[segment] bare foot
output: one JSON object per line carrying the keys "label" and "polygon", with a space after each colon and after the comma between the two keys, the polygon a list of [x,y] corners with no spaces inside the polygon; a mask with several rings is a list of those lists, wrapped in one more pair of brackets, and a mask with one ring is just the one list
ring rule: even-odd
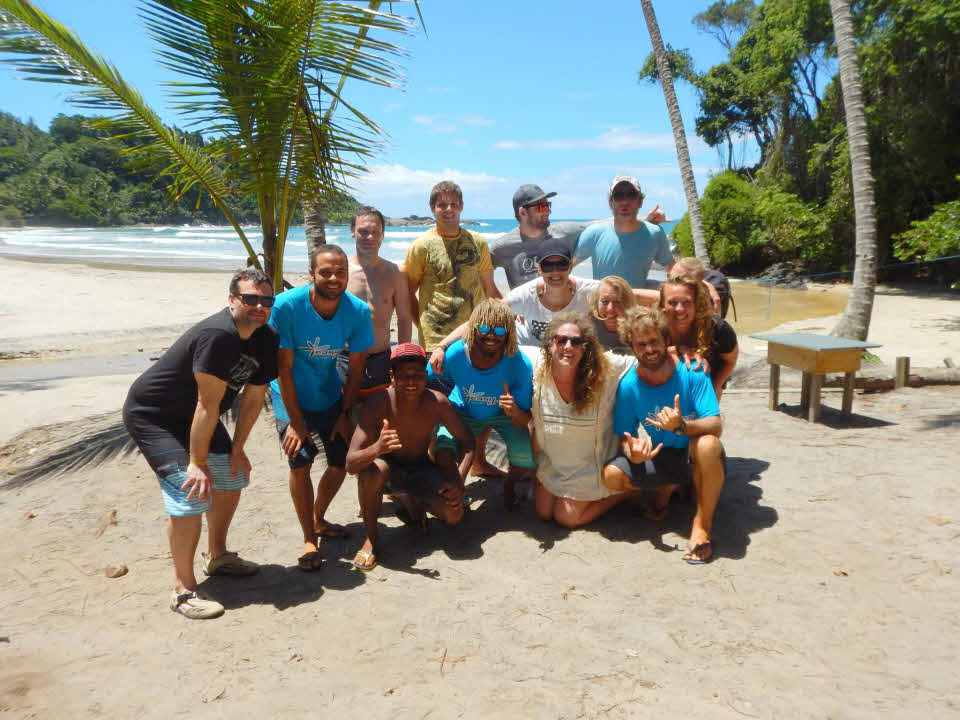
{"label": "bare foot", "polygon": [[506,477],[506,472],[485,460],[481,461],[477,461],[472,464],[470,471],[471,474],[477,477]]}
{"label": "bare foot", "polygon": [[341,525],[327,522],[322,519],[315,523],[315,531],[320,538],[329,539],[338,539],[348,537],[349,533],[346,528]]}

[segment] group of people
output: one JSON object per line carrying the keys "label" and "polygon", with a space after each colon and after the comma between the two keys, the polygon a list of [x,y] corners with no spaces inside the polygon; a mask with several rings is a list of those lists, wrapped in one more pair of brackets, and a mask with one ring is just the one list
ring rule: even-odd
{"label": "group of people", "polygon": [[[201,534],[201,515],[207,514],[208,545],[201,564],[206,575],[252,575],[259,566],[227,549],[227,531],[251,470],[244,443],[269,394],[281,447],[289,467],[289,490],[304,539],[297,566],[308,572],[322,567],[321,539],[343,537],[347,529],[327,519],[327,510],[348,472],[356,476],[365,537],[352,565],[367,572],[379,563],[378,519],[384,494],[390,495],[403,522],[424,527],[428,513],[451,525],[464,517],[467,475],[504,475],[504,506],[515,506],[517,482],[530,479],[537,515],[570,528],[590,522],[620,502],[652,492],[646,516],[662,519],[675,487],[692,482],[696,508],[686,560],[697,565],[712,559],[711,521],[725,476],[718,399],[737,358],[736,335],[718,315],[701,265],[689,257],[675,263],[657,207],[644,220],[637,217],[644,198],[636,178],[619,175],[608,189],[612,218],[585,223],[549,223],[552,196],[533,184],[519,187],[512,200],[518,227],[490,242],[461,226],[462,192],[453,182],[440,182],[428,200],[437,225],[412,242],[402,267],[379,256],[385,217],[373,207],[360,208],[350,224],[357,254],[349,258],[338,245],[322,245],[310,257],[310,283],[275,295],[269,278],[256,268],[238,271],[230,282],[227,308],[193,326],[132,385],[123,411],[126,426],[158,478],[168,517],[167,529],[176,577],[170,609],[194,619],[218,617],[223,606],[197,593],[194,561]],[[492,430],[504,440],[509,466],[505,473],[485,460],[485,445]],[[667,268],[668,279],[659,289],[648,288],[647,275],[654,260]],[[504,299],[493,281],[494,266],[504,268],[511,289]],[[322,445],[327,465],[314,491],[311,469]],[[236,425],[231,439],[219,416],[237,402]],[[594,279],[571,275],[574,264],[591,258]],[[392,317],[397,316],[397,343],[391,344]],[[414,323],[421,342],[411,342]]]}

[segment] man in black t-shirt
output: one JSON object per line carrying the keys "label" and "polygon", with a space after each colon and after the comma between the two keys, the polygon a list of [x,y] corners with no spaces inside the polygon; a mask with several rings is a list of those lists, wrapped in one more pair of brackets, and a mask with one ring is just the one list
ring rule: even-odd
{"label": "man in black t-shirt", "polygon": [[[275,332],[267,325],[274,299],[271,281],[261,270],[249,269],[236,272],[229,286],[228,307],[193,326],[172,345],[162,357],[132,384],[123,409],[125,426],[159,479],[168,519],[167,530],[177,578],[170,608],[194,620],[218,617],[225,610],[218,602],[197,595],[193,563],[201,532],[201,515],[206,511],[208,526],[208,553],[204,553],[204,572],[209,575],[252,575],[260,568],[226,549],[226,536],[242,490],[248,483],[250,464],[243,447],[264,402],[267,383],[277,376],[276,360],[278,345]],[[239,394],[237,420],[232,441],[219,416],[230,408]]]}

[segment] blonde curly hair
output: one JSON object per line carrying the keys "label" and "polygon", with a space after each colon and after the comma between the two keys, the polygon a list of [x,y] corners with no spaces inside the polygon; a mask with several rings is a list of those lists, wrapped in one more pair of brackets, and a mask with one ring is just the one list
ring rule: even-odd
{"label": "blonde curly hair", "polygon": [[629,284],[624,278],[614,275],[610,275],[601,279],[599,284],[595,290],[591,291],[588,297],[588,304],[592,316],[601,321],[606,318],[600,316],[599,311],[599,298],[602,287],[606,285],[614,289],[616,292],[621,305],[624,311],[637,305],[637,300]]}
{"label": "blonde curly hair", "polygon": [[687,274],[682,274],[675,277],[667,279],[660,288],[660,295],[659,306],[662,311],[665,307],[665,291],[668,286],[678,285],[690,288],[694,294],[694,306],[695,310],[694,327],[696,338],[695,352],[702,356],[706,356],[713,342],[716,328],[716,322],[713,305],[702,282]]}
{"label": "blonde curly hair", "polygon": [[472,312],[468,322],[467,334],[464,342],[467,353],[471,352],[472,347],[479,333],[477,325],[488,325],[492,327],[504,327],[507,331],[507,340],[505,348],[505,355],[514,356],[518,351],[514,314],[509,305],[503,300],[488,298],[479,303]]}
{"label": "blonde curly hair", "polygon": [[552,372],[552,358],[551,347],[558,328],[565,324],[573,324],[577,326],[583,339],[583,354],[578,365],[575,379],[573,405],[576,412],[581,412],[593,404],[599,396],[604,384],[604,379],[608,373],[609,363],[598,340],[592,323],[588,317],[578,313],[566,312],[555,314],[544,332],[541,342],[541,350],[542,360],[536,372],[536,384],[542,384]]}

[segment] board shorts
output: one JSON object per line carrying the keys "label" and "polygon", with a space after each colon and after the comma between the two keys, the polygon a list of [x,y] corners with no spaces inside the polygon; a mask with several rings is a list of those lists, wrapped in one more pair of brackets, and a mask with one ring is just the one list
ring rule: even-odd
{"label": "board shorts", "polygon": [[627,475],[633,487],[641,489],[650,489],[666,485],[688,483],[692,481],[692,465],[690,459],[689,447],[685,448],[677,448],[663,447],[656,457],[643,463],[635,464],[629,461],[627,457],[620,452],[605,464],[615,466]]}
{"label": "board shorts", "polygon": [[[536,467],[536,461],[532,449],[528,427],[517,427],[506,414],[501,412],[493,417],[481,420],[468,417],[458,412],[459,417],[476,437],[483,429],[490,427],[498,432],[506,445],[509,462],[511,466],[521,468],[531,468]],[[438,429],[437,434],[436,451],[443,449],[451,449],[456,453],[459,445],[447,429],[442,424]],[[461,453],[467,449],[460,449]]]}
{"label": "board shorts", "polygon": [[[439,375],[430,375],[427,382],[427,389],[434,390],[440,392],[446,397],[449,397],[456,384],[444,374]],[[427,353],[428,364],[433,351]]]}
{"label": "board shorts", "polygon": [[[153,470],[158,480],[167,514],[174,517],[199,515],[209,510],[211,498],[201,501],[196,495],[188,501],[189,490],[181,490],[181,485],[186,481],[189,462],[189,442],[190,422],[171,423],[166,427],[157,420],[129,410],[125,406],[123,414],[124,423],[128,432]],[[248,485],[247,472],[239,469],[235,475],[231,473],[230,460],[232,441],[222,422],[218,422],[211,439],[207,459],[207,464],[213,479],[213,489],[217,491],[240,491]]]}
{"label": "board shorts", "polygon": [[393,459],[389,454],[382,457],[389,469],[389,477],[385,488],[386,492],[396,494],[405,494],[413,498],[424,500],[429,500],[437,497],[441,488],[451,480],[444,474],[443,470],[426,456],[419,461],[403,462]]}
{"label": "board shorts", "polygon": [[[330,439],[335,424],[342,411],[342,400],[338,399],[334,405],[322,411],[301,410],[307,429],[311,436],[303,445],[298,453],[292,457],[288,457],[288,464],[291,470],[311,466],[319,453],[318,438],[324,450],[328,468],[344,469],[348,447],[347,442],[339,434],[335,440]],[[290,422],[276,418],[276,427],[281,445]],[[282,406],[281,396],[271,389],[271,397],[274,407]]]}

